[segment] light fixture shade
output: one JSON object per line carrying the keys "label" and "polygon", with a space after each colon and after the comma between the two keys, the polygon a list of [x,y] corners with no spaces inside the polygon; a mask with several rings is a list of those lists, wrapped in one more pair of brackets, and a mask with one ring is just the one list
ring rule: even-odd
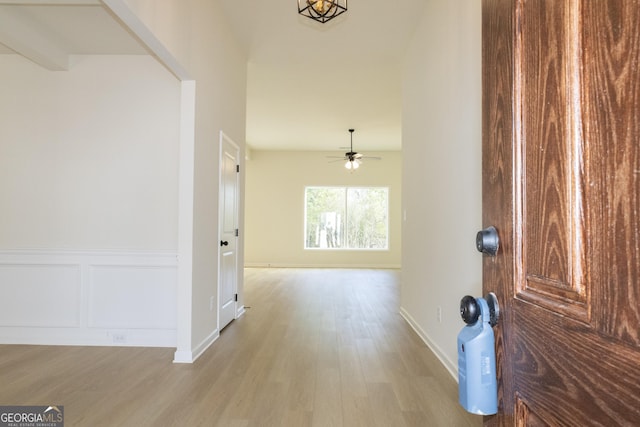
{"label": "light fixture shade", "polygon": [[298,0],[298,13],[321,23],[325,23],[334,18],[347,11],[347,0]]}
{"label": "light fixture shade", "polygon": [[345,167],[349,170],[354,170],[358,169],[360,165],[358,161],[357,160],[353,160],[349,159],[345,164]]}

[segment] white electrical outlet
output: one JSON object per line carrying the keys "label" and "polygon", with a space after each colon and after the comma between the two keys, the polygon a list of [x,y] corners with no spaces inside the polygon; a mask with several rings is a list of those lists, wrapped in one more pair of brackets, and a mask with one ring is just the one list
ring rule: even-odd
{"label": "white electrical outlet", "polygon": [[442,321],[442,308],[439,306],[438,305],[436,313],[437,317],[437,320],[440,324]]}
{"label": "white electrical outlet", "polygon": [[124,334],[113,334],[112,337],[112,339],[114,343],[119,343],[121,344],[126,342],[126,335]]}

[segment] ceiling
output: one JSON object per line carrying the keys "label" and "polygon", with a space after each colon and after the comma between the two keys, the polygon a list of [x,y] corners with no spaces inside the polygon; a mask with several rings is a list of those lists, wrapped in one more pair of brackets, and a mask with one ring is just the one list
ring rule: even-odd
{"label": "ceiling", "polygon": [[[347,12],[327,23],[322,24],[297,14],[297,0],[261,1],[217,0],[233,32],[248,56],[247,113],[246,141],[254,150],[336,150],[349,144],[349,128],[354,128],[353,143],[357,151],[401,150],[401,63],[404,50],[421,15],[426,0],[350,0]],[[0,53],[9,54],[19,53],[52,70],[68,69],[68,54],[146,54],[146,50],[109,12],[99,0],[34,0],[21,2],[0,0]]]}

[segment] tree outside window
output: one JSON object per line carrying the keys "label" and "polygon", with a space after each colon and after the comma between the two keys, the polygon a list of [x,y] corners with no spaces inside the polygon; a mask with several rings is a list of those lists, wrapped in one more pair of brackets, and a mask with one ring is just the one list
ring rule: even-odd
{"label": "tree outside window", "polygon": [[388,249],[388,188],[380,187],[368,187],[364,188],[348,187],[306,187],[305,192],[305,249],[321,249],[384,250]]}

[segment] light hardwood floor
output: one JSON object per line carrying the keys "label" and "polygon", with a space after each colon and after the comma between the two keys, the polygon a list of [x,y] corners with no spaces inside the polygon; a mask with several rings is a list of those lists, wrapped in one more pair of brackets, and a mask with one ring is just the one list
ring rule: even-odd
{"label": "light hardwood floor", "polygon": [[399,314],[399,272],[391,270],[267,269],[247,269],[245,273],[245,300],[247,313],[227,327],[213,346],[192,365],[171,364],[174,349],[97,347],[0,346],[0,405],[65,405],[65,426],[319,426],[376,426],[387,427],[410,426],[480,426],[482,418],[465,413],[457,403],[457,387],[455,381]]}

